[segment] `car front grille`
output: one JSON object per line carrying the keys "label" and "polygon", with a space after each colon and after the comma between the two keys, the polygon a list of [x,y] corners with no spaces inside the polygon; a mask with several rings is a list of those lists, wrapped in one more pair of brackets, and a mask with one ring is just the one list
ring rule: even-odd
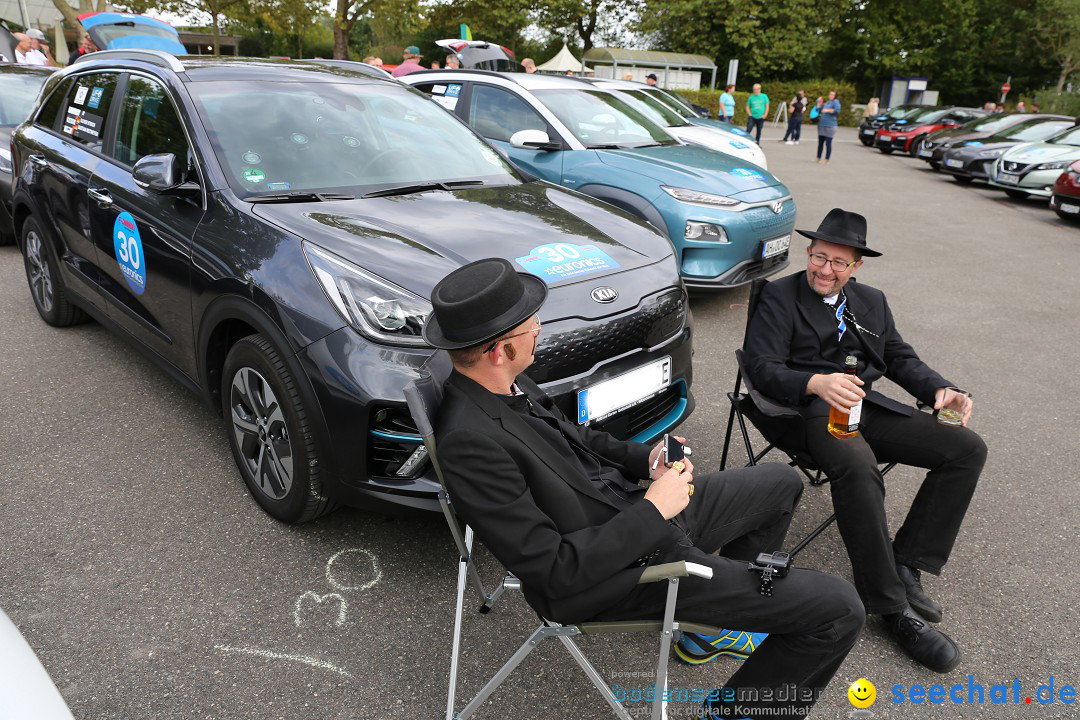
{"label": "car front grille", "polygon": [[759,240],[766,240],[771,239],[779,235],[789,228],[792,222],[796,211],[794,202],[789,199],[784,201],[783,210],[778,214],[773,212],[769,206],[763,206],[747,209],[741,213],[741,217],[749,222]]}
{"label": "car front grille", "polygon": [[605,421],[594,424],[591,428],[607,432],[621,439],[632,438],[659,422],[673,410],[683,398],[686,387],[680,382],[669,387],[659,394],[648,400],[620,413]]}
{"label": "car front grille", "polygon": [[560,328],[561,322],[546,323],[537,346],[535,364],[529,369],[529,376],[537,383],[546,383],[586,372],[604,360],[636,350],[653,347],[678,333],[683,327],[686,317],[686,301],[682,290],[672,290],[661,295],[647,298],[636,308],[623,315],[585,324],[575,323],[574,327]]}
{"label": "car front grille", "polygon": [[[403,464],[421,444],[421,439],[415,424],[407,408],[396,406],[381,406],[373,409],[370,416],[367,452],[368,472],[369,476],[383,480],[401,481],[406,479],[396,474]],[[416,477],[423,469],[425,464],[421,463],[409,473],[409,477]]]}

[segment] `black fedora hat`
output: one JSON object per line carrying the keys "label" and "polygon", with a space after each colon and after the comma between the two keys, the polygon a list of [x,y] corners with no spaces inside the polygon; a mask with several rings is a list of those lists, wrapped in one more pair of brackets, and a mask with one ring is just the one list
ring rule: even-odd
{"label": "black fedora hat", "polygon": [[423,329],[424,339],[433,346],[444,349],[460,349],[491,341],[517,326],[536,313],[547,297],[548,289],[545,283],[534,275],[516,271],[509,261],[501,258],[488,258],[473,262],[455,270],[442,279],[433,289],[431,299],[433,311]]}
{"label": "black fedora hat", "polygon": [[866,244],[867,224],[865,217],[859,214],[845,211],[835,207],[826,215],[816,231],[796,229],[799,233],[809,238],[840,245],[848,246],[859,250],[863,256],[872,257],[879,257],[882,253],[868,248]]}

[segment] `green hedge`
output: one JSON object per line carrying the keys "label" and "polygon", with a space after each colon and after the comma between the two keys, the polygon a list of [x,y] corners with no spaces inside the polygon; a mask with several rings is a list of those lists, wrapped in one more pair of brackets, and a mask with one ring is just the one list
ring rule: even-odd
{"label": "green hedge", "polygon": [[[856,102],[854,86],[850,83],[825,79],[796,82],[762,82],[762,92],[770,97],[769,122],[774,118],[778,108],[778,103],[790,101],[800,89],[804,90],[811,106],[818,96],[827,98],[828,90],[836,90],[842,106],[842,111],[839,120],[839,125],[856,126],[861,120],[861,112],[851,112],[851,103]],[[707,108],[713,117],[718,116],[720,89],[716,91],[704,90],[678,92],[691,102]],[[746,102],[749,92],[737,90],[734,94],[736,102],[735,123],[745,126],[747,121]]]}

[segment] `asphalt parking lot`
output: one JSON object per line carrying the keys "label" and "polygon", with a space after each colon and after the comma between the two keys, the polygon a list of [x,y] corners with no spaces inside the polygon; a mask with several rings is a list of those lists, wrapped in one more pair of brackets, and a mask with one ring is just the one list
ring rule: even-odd
{"label": "asphalt parking lot", "polygon": [[[0,605],[28,638],[78,719],[441,718],[449,664],[456,558],[441,515],[384,508],[346,509],[304,526],[284,526],[266,516],[246,494],[216,415],[112,334],[92,323],[58,331],[38,320],[16,249],[0,247],[0,464],[7,493],[0,507]],[[836,205],[869,218],[869,244],[886,254],[863,265],[859,280],[886,289],[899,329],[930,364],[976,397],[972,425],[990,446],[989,462],[944,577],[926,579],[927,590],[947,608],[942,628],[956,639],[965,657],[953,674],[933,675],[897,652],[872,620],[812,716],[843,718],[852,710],[845,689],[860,676],[877,685],[876,718],[1076,718],[1076,706],[1038,703],[1039,685],[1080,685],[1080,577],[1075,570],[1080,518],[1077,508],[1080,377],[1074,367],[1080,348],[1080,228],[1060,220],[1039,201],[1018,202],[978,185],[963,187],[918,161],[865,148],[850,129],[840,129],[831,165],[814,164],[815,129],[797,147],[777,143],[782,132],[768,127],[763,142],[772,170],[789,186],[799,206],[799,227],[812,229]],[[747,294],[746,288],[694,298],[696,412],[683,427],[699,469],[718,466]],[[534,652],[476,718],[610,718],[605,705],[557,644]],[[537,620],[519,598],[511,598],[488,617],[469,613],[460,697],[469,697],[533,629]],[[655,661],[655,640],[587,638],[581,644],[603,673],[648,672]],[[893,704],[891,687],[970,682],[986,687],[985,704]],[[851,576],[838,534],[832,528],[799,557],[799,565]],[[736,661],[723,660],[695,669],[672,662],[672,686],[714,688],[734,670]],[[888,478],[890,520],[898,526],[922,475],[900,467]],[[799,537],[831,512],[827,490],[808,487],[791,534]],[[992,685],[1009,684],[1008,705],[991,704]],[[1014,678],[1021,682],[1020,704],[1011,703]],[[802,258],[802,238],[795,238],[791,255]],[[691,703],[675,703],[671,715],[691,710]]]}

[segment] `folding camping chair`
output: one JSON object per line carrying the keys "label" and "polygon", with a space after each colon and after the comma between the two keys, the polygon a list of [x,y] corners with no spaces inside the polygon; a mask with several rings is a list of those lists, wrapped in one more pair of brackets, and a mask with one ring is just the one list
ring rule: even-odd
{"label": "folding camping chair", "polygon": [[540,642],[547,638],[558,638],[621,720],[630,720],[630,715],[615,697],[609,686],[573,640],[574,636],[594,634],[660,632],[659,657],[656,670],[656,698],[653,703],[651,717],[655,720],[666,718],[667,694],[667,667],[671,643],[681,630],[706,635],[719,635],[725,632],[721,628],[697,623],[679,622],[674,619],[679,578],[690,576],[712,578],[712,569],[706,566],[682,561],[647,567],[638,583],[668,581],[665,610],[662,621],[622,621],[586,622],[566,626],[540,617],[540,625],[470,701],[458,712],[455,707],[458,664],[460,659],[464,596],[469,582],[473,584],[481,602],[479,612],[486,615],[506,590],[521,590],[521,581],[509,572],[492,591],[486,590],[474,563],[474,531],[457,517],[440,468],[434,434],[434,423],[443,395],[443,386],[452,368],[448,353],[440,350],[433,355],[421,370],[420,377],[405,388],[405,396],[409,409],[427,448],[429,458],[440,482],[439,501],[459,553],[454,630],[446,714],[446,720],[466,720],[481,705]]}
{"label": "folding camping chair", "polygon": [[[762,292],[769,281],[763,278],[752,280],[747,311],[747,318],[742,347],[735,352],[738,368],[734,391],[726,394],[730,402],[729,419],[725,434],[720,467],[721,472],[726,468],[734,423],[738,422],[748,460],[747,467],[756,465],[772,451],[777,450],[787,456],[788,464],[799,469],[808,479],[811,485],[822,485],[830,480],[815,463],[808,453],[784,448],[768,437],[776,434],[761,428],[771,423],[776,424],[799,419],[800,415],[794,408],[782,405],[765,396],[755,388],[746,370],[745,348],[750,326]],[[837,516],[833,513],[794,547],[789,554],[793,557],[803,549],[834,522]],[[754,451],[746,423],[748,419],[761,433],[767,444],[761,451]],[[896,462],[884,464],[880,471],[883,476],[896,467]],[[744,383],[746,392],[740,391]]]}

